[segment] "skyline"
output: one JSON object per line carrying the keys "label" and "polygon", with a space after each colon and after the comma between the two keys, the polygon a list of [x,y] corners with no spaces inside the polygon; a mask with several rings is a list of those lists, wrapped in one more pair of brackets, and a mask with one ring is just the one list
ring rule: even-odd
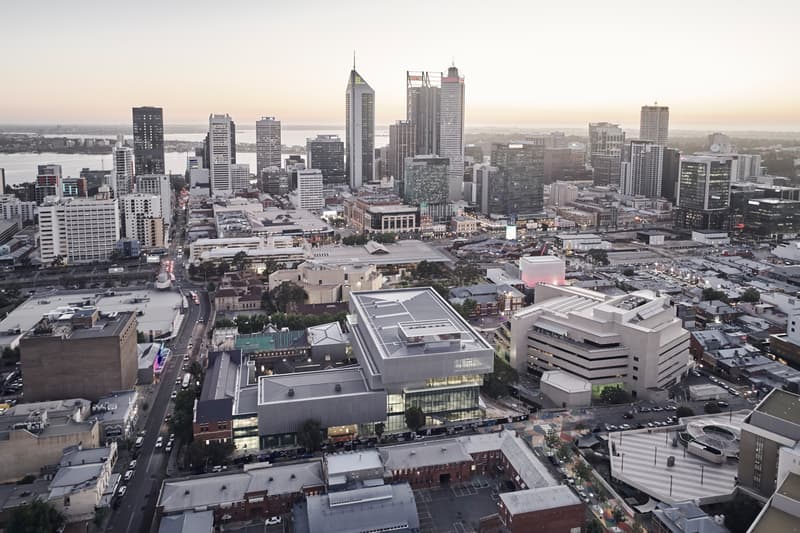
{"label": "skyline", "polygon": [[[719,10],[709,2],[674,1],[667,9],[644,8],[629,0],[607,2],[600,6],[581,0],[562,6],[537,6],[515,1],[493,11],[476,2],[445,2],[429,5],[413,0],[391,7],[353,0],[343,7],[311,0],[301,15],[287,6],[243,1],[210,10],[182,0],[163,6],[149,0],[132,5],[106,4],[91,0],[77,7],[53,1],[7,8],[7,41],[25,43],[18,53],[4,57],[3,74],[11,82],[0,86],[0,115],[5,123],[38,124],[116,124],[130,121],[130,108],[143,105],[164,107],[166,124],[203,124],[211,113],[229,113],[238,123],[253,123],[263,115],[275,116],[285,124],[345,124],[344,92],[355,49],[357,69],[376,91],[376,127],[380,129],[405,116],[405,75],[407,70],[445,71],[453,61],[466,80],[466,127],[585,127],[588,122],[609,121],[628,129],[637,129],[640,106],[656,101],[671,108],[671,129],[800,131],[800,74],[792,72],[790,51],[798,48],[800,39],[792,33],[797,7],[788,1],[745,2]],[[31,40],[31,34],[47,35],[45,39]]]}

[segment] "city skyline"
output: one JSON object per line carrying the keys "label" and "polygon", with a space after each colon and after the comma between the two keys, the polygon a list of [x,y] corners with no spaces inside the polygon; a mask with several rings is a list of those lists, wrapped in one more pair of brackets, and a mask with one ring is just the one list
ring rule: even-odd
{"label": "city skyline", "polygon": [[[511,5],[493,11],[468,3],[394,7],[352,1],[345,7],[313,2],[301,13],[287,7],[248,2],[207,11],[182,1],[159,7],[156,17],[146,3],[110,6],[90,1],[77,8],[48,1],[46,8],[17,5],[7,11],[8,42],[27,42],[18,54],[5,58],[4,78],[14,81],[0,88],[0,115],[6,123],[124,124],[133,106],[152,105],[164,108],[166,124],[200,124],[209,113],[227,113],[243,124],[265,115],[274,115],[287,124],[343,124],[342,89],[355,49],[357,67],[380,97],[376,99],[376,125],[384,127],[405,116],[405,78],[407,70],[444,71],[454,61],[467,80],[465,126],[531,126],[574,127],[605,120],[636,128],[640,106],[656,102],[670,107],[672,129],[723,129],[800,130],[800,109],[796,104],[800,76],[791,73],[789,51],[798,47],[792,28],[793,3],[777,0],[716,8],[709,2],[674,2],[669,9],[650,9],[625,0],[599,6],[583,1],[564,6]],[[72,38],[76,28],[90,28],[97,45],[89,52],[83,39]],[[205,38],[213,29],[233,28],[224,44]],[[267,53],[271,42],[298,43],[279,53]],[[27,39],[34,19],[37,32],[49,38],[36,43]],[[749,66],[758,76],[717,76],[718,72],[736,73]],[[224,70],[199,68],[199,60],[229,67]],[[260,39],[265,22],[269,21],[270,39]],[[402,47],[374,45],[394,40],[404,42]],[[58,83],[41,84],[42,71]],[[120,26],[107,22],[124,18],[132,23]],[[111,64],[127,65],[108,76]],[[146,18],[147,38],[142,40],[141,29]],[[413,26],[414,40],[403,36]],[[451,25],[455,8],[460,22]],[[594,58],[598,43],[605,52]]]}

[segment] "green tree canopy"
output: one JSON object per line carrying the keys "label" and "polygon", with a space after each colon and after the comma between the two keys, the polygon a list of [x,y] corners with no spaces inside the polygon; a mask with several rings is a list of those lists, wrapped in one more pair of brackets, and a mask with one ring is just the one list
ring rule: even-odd
{"label": "green tree canopy", "polygon": [[721,412],[721,408],[716,401],[709,401],[704,404],[704,412],[707,414],[717,414]]}
{"label": "green tree canopy", "polygon": [[323,440],[322,429],[320,421],[313,419],[307,419],[300,428],[297,433],[297,440],[299,445],[306,449],[307,452],[314,452],[320,450]]}
{"label": "green tree canopy", "polygon": [[726,293],[723,291],[717,290],[710,287],[703,289],[702,294],[702,300],[707,301],[711,301],[715,300],[726,301],[727,297]]}
{"label": "green tree canopy", "polygon": [[407,427],[413,431],[416,432],[425,425],[425,415],[423,411],[420,407],[416,406],[412,406],[405,410],[405,422]]}
{"label": "green tree canopy", "polygon": [[278,311],[287,312],[291,304],[302,304],[307,298],[307,294],[303,288],[292,282],[284,282],[269,292],[271,302]]}
{"label": "green tree canopy", "polygon": [[12,512],[8,522],[6,530],[10,532],[19,533],[53,533],[66,523],[63,515],[49,503],[36,499],[28,505],[18,507]]}
{"label": "green tree canopy", "polygon": [[504,360],[495,354],[494,359],[494,367],[492,373],[484,377],[484,382],[481,388],[484,393],[493,398],[498,398],[509,394],[509,388],[514,385],[519,381],[519,374],[516,369],[511,366]]}
{"label": "green tree canopy", "polygon": [[760,292],[756,288],[750,287],[743,292],[741,299],[743,302],[758,303],[760,300]]}
{"label": "green tree canopy", "polygon": [[686,406],[679,406],[676,411],[676,415],[678,418],[689,417],[695,416],[695,412],[690,407]]}
{"label": "green tree canopy", "polygon": [[597,265],[606,266],[610,264],[610,262],[608,258],[608,254],[606,250],[598,249],[590,249],[587,253],[587,258],[593,263]]}
{"label": "green tree canopy", "polygon": [[375,424],[374,430],[375,434],[378,438],[379,439],[381,438],[385,431],[385,424],[382,422],[378,422],[380,423]]}

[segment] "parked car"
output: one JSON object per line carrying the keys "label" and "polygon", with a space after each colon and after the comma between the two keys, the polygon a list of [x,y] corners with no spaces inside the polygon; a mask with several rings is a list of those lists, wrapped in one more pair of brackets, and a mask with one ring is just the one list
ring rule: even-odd
{"label": "parked car", "polygon": [[270,517],[265,521],[265,525],[277,525],[282,523],[282,518],[279,516],[272,516],[274,517]]}
{"label": "parked car", "polygon": [[129,469],[133,470],[136,468],[137,464],[137,460],[135,459],[131,461],[129,465]]}
{"label": "parked car", "polygon": [[123,477],[124,481],[127,482],[132,478],[134,474],[134,470],[130,470],[126,471]]}
{"label": "parked car", "polygon": [[163,437],[161,436],[160,435],[157,439],[155,446],[156,449],[161,448],[163,445]]}
{"label": "parked car", "polygon": [[123,485],[118,489],[118,493],[117,493],[119,497],[123,497],[126,493],[127,489],[127,487]]}
{"label": "parked car", "polygon": [[170,398],[173,400],[175,400],[177,396],[177,391],[172,391]]}

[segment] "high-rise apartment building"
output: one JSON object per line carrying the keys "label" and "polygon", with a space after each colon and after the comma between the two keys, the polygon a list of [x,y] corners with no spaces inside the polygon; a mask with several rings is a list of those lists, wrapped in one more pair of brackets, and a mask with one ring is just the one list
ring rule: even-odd
{"label": "high-rise apartment building", "polygon": [[439,155],[449,159],[450,163],[448,168],[449,194],[450,201],[461,201],[464,175],[464,117],[465,91],[464,78],[459,75],[459,71],[455,66],[451,66],[445,76],[441,80]]}
{"label": "high-rise apartment building", "polygon": [[620,166],[625,140],[625,134],[619,125],[606,122],[589,123],[589,143],[588,148],[589,160],[593,170],[593,181],[595,185],[602,186],[618,185],[620,175]]}
{"label": "high-rise apartment building", "polygon": [[325,205],[323,194],[323,179],[322,172],[318,169],[302,169],[297,171],[297,187],[296,191],[298,202],[298,208],[316,211],[322,210]]}
{"label": "high-rise apartment building", "polygon": [[165,226],[170,226],[173,214],[172,203],[172,196],[173,192],[169,176],[164,174],[146,174],[137,176],[136,186],[137,192],[147,194],[158,196],[161,204],[161,211]]}
{"label": "high-rise apartment building", "polygon": [[208,158],[210,186],[212,195],[231,194],[233,190],[231,171],[231,165],[235,164],[235,142],[234,123],[229,115],[213,114],[209,116],[209,131],[207,139],[208,143],[206,153]]}
{"label": "high-rise apartment building", "polygon": [[653,106],[641,106],[639,139],[643,140],[650,141],[657,145],[666,146],[668,142],[669,116],[669,108],[666,106],[659,106],[655,104]]}
{"label": "high-rise apartment building", "polygon": [[736,173],[736,160],[730,156],[691,155],[681,157],[680,161],[676,199],[676,227],[689,229],[728,230],[730,225],[730,198],[732,178]]}
{"label": "high-rise apartment building", "polygon": [[262,170],[268,167],[275,166],[280,167],[281,163],[281,122],[274,117],[264,117],[256,121],[256,150],[257,174],[261,175]]}
{"label": "high-rise apartment building", "polygon": [[415,154],[439,154],[439,132],[441,116],[440,110],[441,90],[441,73],[435,72],[407,71],[407,120],[411,122],[414,128],[415,148]]}
{"label": "high-rise apartment building", "polygon": [[405,162],[403,192],[403,198],[405,203],[416,206],[424,204],[447,204],[449,200],[449,174],[448,170],[449,160],[435,155],[421,155],[413,157],[406,158]]}
{"label": "high-rise apartment building", "polygon": [[645,140],[632,140],[626,148],[624,157],[625,161],[621,164],[620,193],[631,196],[639,195],[651,198],[657,198],[661,196],[664,150],[664,146]]}
{"label": "high-rise apartment building", "polygon": [[347,176],[345,169],[344,144],[338,135],[317,135],[315,139],[307,138],[307,151],[308,167],[321,170],[323,178],[323,183],[327,185],[347,183]]}
{"label": "high-rise apartment building", "polygon": [[364,182],[372,180],[373,176],[374,153],[375,117],[375,95],[374,91],[355,69],[355,64],[349,76],[346,92],[346,149],[347,153],[346,166],[350,187],[355,190],[361,187]]}
{"label": "high-rise apartment building", "polygon": [[35,201],[40,205],[44,199],[49,196],[53,196],[62,197],[62,169],[61,165],[53,164],[47,164],[43,165],[38,165],[35,189]]}
{"label": "high-rise apartment building", "polygon": [[60,256],[65,264],[72,263],[85,263],[108,260],[114,250],[114,246],[120,237],[120,226],[119,207],[116,200],[109,198],[108,190],[92,199],[74,198],[56,199],[39,207],[39,236],[42,262],[49,263]]}
{"label": "high-rise apartment building", "polygon": [[472,181],[475,194],[473,201],[477,204],[479,209],[482,214],[487,215],[491,214],[490,205],[491,195],[493,184],[500,179],[499,173],[499,169],[489,163],[480,163],[473,166],[473,174]]}
{"label": "high-rise apartment building", "polygon": [[245,191],[251,188],[250,180],[251,178],[248,164],[230,164],[231,188],[232,192]]}
{"label": "high-rise apartment building", "polygon": [[122,222],[121,227],[124,237],[137,240],[142,248],[164,247],[164,223],[160,197],[150,194],[138,193],[120,196],[119,200]]}
{"label": "high-rise apartment building", "polygon": [[394,177],[395,181],[400,184],[404,182],[405,159],[416,155],[415,129],[414,125],[410,120],[398,121],[389,126],[389,134],[388,157],[387,167],[388,175]]}
{"label": "high-rise apartment building", "polygon": [[149,174],[165,174],[163,115],[163,109],[158,107],[134,107],[132,111],[133,119],[133,145],[136,175]]}
{"label": "high-rise apartment building", "polygon": [[80,177],[68,177],[61,180],[61,189],[63,197],[79,197],[86,198],[88,195],[87,179]]}
{"label": "high-rise apartment building", "polygon": [[498,168],[498,178],[490,182],[489,199],[489,213],[525,218],[543,211],[543,185],[545,144],[540,138],[536,140],[512,143],[492,143],[491,165]]}
{"label": "high-rise apartment building", "polygon": [[125,194],[130,194],[134,189],[134,174],[133,153],[132,149],[123,145],[121,141],[116,143],[112,151],[112,170],[110,176],[110,187],[115,198],[117,198]]}

